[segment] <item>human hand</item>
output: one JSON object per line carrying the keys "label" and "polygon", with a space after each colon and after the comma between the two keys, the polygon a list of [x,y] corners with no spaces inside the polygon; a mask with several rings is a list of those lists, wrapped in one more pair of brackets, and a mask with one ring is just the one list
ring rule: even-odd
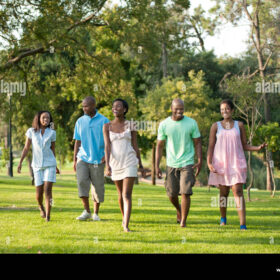
{"label": "human hand", "polygon": [[105,169],[105,176],[111,176],[112,174],[111,167],[107,165]]}
{"label": "human hand", "polygon": [[56,166],[56,174],[60,174],[60,172],[58,168]]}
{"label": "human hand", "polygon": [[140,166],[139,168],[139,172],[140,171],[143,178],[147,177],[146,176],[146,172],[144,168],[142,167],[144,166]]}
{"label": "human hand", "polygon": [[260,145],[259,145],[257,149],[257,151],[259,151],[265,147],[269,146],[266,144],[268,143],[264,143]]}
{"label": "human hand", "polygon": [[193,166],[193,167],[191,168],[196,169],[195,177],[197,177],[199,174],[202,166],[202,162],[199,162]]}
{"label": "human hand", "polygon": [[160,168],[156,168],[156,174],[158,179],[161,179],[162,177],[162,172]]}
{"label": "human hand", "polygon": [[214,168],[212,164],[208,164],[208,167],[211,172],[216,173],[217,173],[216,169]]}
{"label": "human hand", "polygon": [[103,156],[101,160],[101,163],[105,163],[105,156]]}
{"label": "human hand", "polygon": [[73,167],[73,168],[76,173],[77,160],[74,160]]}
{"label": "human hand", "polygon": [[21,171],[22,165],[20,162],[17,169],[18,174],[19,173],[20,175]]}

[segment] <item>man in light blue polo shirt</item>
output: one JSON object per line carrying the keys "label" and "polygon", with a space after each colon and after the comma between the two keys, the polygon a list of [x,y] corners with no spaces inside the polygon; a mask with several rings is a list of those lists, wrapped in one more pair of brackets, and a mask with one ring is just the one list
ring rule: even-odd
{"label": "man in light blue polo shirt", "polygon": [[[109,122],[109,120],[98,112],[96,108],[96,101],[91,95],[83,100],[82,104],[84,115],[78,119],[75,125],[74,137],[75,141],[74,152],[74,169],[77,175],[78,189],[79,196],[82,200],[84,208],[83,213],[76,219],[81,220],[86,220],[92,218],[95,222],[100,220],[98,215],[100,203],[104,201],[104,165],[105,167],[104,152],[103,125]],[[89,204],[89,196],[90,186],[91,182],[93,187],[92,192],[94,203],[94,213],[91,218],[91,214]]]}

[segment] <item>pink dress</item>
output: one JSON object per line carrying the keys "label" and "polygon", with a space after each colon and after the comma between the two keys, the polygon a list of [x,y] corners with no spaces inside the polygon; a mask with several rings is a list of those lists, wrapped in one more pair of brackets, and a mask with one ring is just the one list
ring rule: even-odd
{"label": "pink dress", "polygon": [[226,186],[230,186],[234,185],[238,183],[245,183],[247,176],[247,165],[245,156],[240,136],[240,132],[239,128],[238,121],[234,121],[234,125],[232,129],[224,129],[221,124],[221,122],[217,122],[216,144],[215,145],[212,161],[213,166],[217,172],[217,173],[210,172],[208,183],[208,185],[212,185],[217,186],[221,185]]}

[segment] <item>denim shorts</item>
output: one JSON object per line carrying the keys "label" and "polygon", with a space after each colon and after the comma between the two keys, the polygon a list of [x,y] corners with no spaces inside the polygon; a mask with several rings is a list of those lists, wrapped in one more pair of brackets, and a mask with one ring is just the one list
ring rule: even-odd
{"label": "denim shorts", "polygon": [[39,169],[33,169],[35,184],[35,186],[39,186],[43,185],[45,181],[47,182],[51,182],[55,183],[56,181],[56,166],[51,166],[53,167],[47,167]]}

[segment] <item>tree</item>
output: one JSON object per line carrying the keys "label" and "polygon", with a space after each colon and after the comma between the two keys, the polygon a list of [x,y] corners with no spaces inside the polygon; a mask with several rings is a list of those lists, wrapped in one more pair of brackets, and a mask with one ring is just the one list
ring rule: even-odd
{"label": "tree", "polygon": [[[280,128],[278,123],[268,123],[259,127],[256,132],[256,136],[254,140],[256,142],[266,142],[268,145],[268,150],[270,150],[275,154],[274,161],[275,162],[270,162],[271,167],[270,169],[272,174],[271,175],[273,182],[273,192],[271,189],[271,193],[273,197],[274,197],[276,189],[276,186],[273,174],[273,169],[275,164],[279,169],[280,165]],[[264,156],[268,156],[267,154]]]}

